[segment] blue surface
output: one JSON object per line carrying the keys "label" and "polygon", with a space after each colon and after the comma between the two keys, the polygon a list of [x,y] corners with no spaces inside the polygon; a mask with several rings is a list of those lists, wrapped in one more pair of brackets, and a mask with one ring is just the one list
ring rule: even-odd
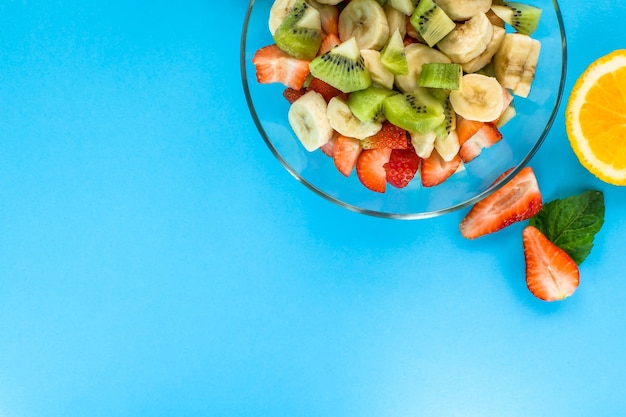
{"label": "blue surface", "polygon": [[[517,416],[614,416],[626,414],[626,325],[624,259],[626,190],[601,183],[583,169],[567,144],[562,107],[551,133],[532,162],[546,201],[590,188],[603,190],[606,198],[606,222],[589,257],[581,267],[581,286],[573,297],[559,304],[540,303],[525,288],[520,224],[474,242],[461,239],[457,226],[465,211],[423,221],[395,221],[360,215],[337,207],[296,182],[272,156],[256,130],[247,109],[239,75],[239,39],[247,2],[154,1],[20,0],[0,4],[0,131],[0,417],[82,416],[349,416],[354,417]],[[569,47],[567,92],[590,61],[624,45],[626,9],[613,2],[602,0],[582,12],[577,3],[562,3]]]}

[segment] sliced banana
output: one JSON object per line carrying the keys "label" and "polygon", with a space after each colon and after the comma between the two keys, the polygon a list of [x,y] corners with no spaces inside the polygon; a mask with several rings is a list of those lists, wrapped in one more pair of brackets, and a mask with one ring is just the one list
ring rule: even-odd
{"label": "sliced banana", "polygon": [[413,11],[415,10],[416,6],[413,0],[388,0],[388,4],[392,7],[400,11],[407,16],[408,16],[412,15]]}
{"label": "sliced banana", "polygon": [[292,103],[288,112],[288,121],[296,136],[300,141],[306,150],[313,151],[327,143],[331,138],[334,132],[327,115],[327,105],[322,95],[314,91],[309,91],[298,99]]}
{"label": "sliced banana", "polygon": [[458,153],[460,148],[459,138],[457,132],[453,129],[447,136],[441,137],[436,137],[434,144],[434,147],[444,161],[449,162],[453,160]]}
{"label": "sliced banana", "polygon": [[502,111],[504,98],[502,87],[496,78],[480,74],[475,73],[464,75],[461,80],[459,89],[451,92],[449,97],[451,105],[455,112],[465,119],[486,122],[490,122],[496,120]]}
{"label": "sliced banana", "polygon": [[506,31],[504,28],[493,25],[493,33],[492,38],[485,50],[477,57],[466,63],[460,64],[466,73],[472,73],[481,69],[491,62],[495,54],[498,50],[504,38]]}
{"label": "sliced banana", "polygon": [[431,154],[434,148],[437,137],[435,131],[430,131],[426,133],[413,132],[409,132],[411,138],[411,142],[414,148],[416,153],[420,158],[424,159],[428,158]]}
{"label": "sliced banana", "polygon": [[395,84],[403,93],[411,93],[417,88],[419,76],[421,73],[422,65],[426,63],[451,63],[450,59],[443,53],[424,44],[417,43],[413,43],[406,46],[405,50],[409,71],[407,75],[395,75]]}
{"label": "sliced banana", "polygon": [[375,0],[352,0],[342,11],[339,16],[338,26],[340,39],[344,42],[355,36],[359,49],[381,49],[386,43],[390,35],[389,30],[386,13],[380,4]]}
{"label": "sliced banana", "polygon": [[453,20],[458,21],[462,21],[470,19],[473,16],[479,13],[487,13],[490,9],[492,4],[492,0],[435,0],[435,3]]}
{"label": "sliced banana", "polygon": [[293,7],[297,0],[275,0],[270,9],[268,24],[270,32],[272,36],[275,34],[276,30],[284,20],[289,12]]}
{"label": "sliced banana", "polygon": [[327,5],[335,5],[339,4],[339,3],[344,0],[317,0],[319,3]]}
{"label": "sliced banana", "polygon": [[342,135],[358,139],[364,139],[377,133],[382,128],[382,124],[377,122],[363,122],[356,118],[345,101],[338,97],[333,97],[329,102],[327,108],[327,118],[332,128]]}
{"label": "sliced banana", "polygon": [[372,81],[388,89],[393,89],[394,81],[394,74],[392,73],[383,66],[381,62],[381,51],[370,49],[360,51],[366,67],[370,74]]}
{"label": "sliced banana", "polygon": [[534,39],[529,36],[518,33],[507,33],[493,59],[495,73],[496,77],[503,87],[510,89],[514,94],[523,97],[527,97],[530,92],[531,86],[533,82],[541,46],[540,42]]}
{"label": "sliced banana", "polygon": [[407,23],[407,16],[403,13],[395,8],[388,2],[383,5],[383,8],[387,18],[389,29],[389,33],[392,34],[397,29],[398,29],[402,38],[406,37]]}
{"label": "sliced banana", "polygon": [[450,58],[452,62],[462,64],[468,62],[477,57],[484,52],[491,40],[493,35],[493,26],[485,13],[478,13],[463,23],[457,24],[455,29],[447,35],[441,41],[437,43],[437,47]]}

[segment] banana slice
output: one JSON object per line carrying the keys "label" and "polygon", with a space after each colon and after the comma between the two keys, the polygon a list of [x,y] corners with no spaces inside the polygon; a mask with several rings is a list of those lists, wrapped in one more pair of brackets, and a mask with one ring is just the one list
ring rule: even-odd
{"label": "banana slice", "polygon": [[317,0],[318,2],[319,3],[327,5],[335,5],[339,4],[339,3],[344,0]]}
{"label": "banana slice", "polygon": [[285,19],[285,18],[289,12],[293,7],[297,0],[275,0],[270,9],[268,24],[270,32],[274,37],[276,30]]}
{"label": "banana slice", "polygon": [[479,13],[487,13],[490,9],[492,4],[492,0],[436,0],[436,4],[443,9],[446,14],[453,20],[458,21],[462,21],[470,19],[473,16]]}
{"label": "banana slice", "polygon": [[413,132],[409,132],[411,138],[411,142],[414,148],[416,153],[420,158],[424,159],[428,158],[431,154],[434,148],[437,137],[435,131],[430,131],[426,133]]}
{"label": "banana slice", "polygon": [[437,43],[437,47],[450,58],[453,62],[461,64],[468,62],[482,54],[484,52],[491,40],[493,35],[493,26],[485,13],[478,13],[462,24],[457,24],[456,28]]}
{"label": "banana slice", "polygon": [[495,73],[496,77],[503,87],[510,89],[514,94],[526,98],[530,92],[532,82],[533,82],[541,46],[540,42],[534,39],[529,36],[518,33],[507,33],[493,59]]}
{"label": "banana slice", "polygon": [[403,13],[395,8],[388,2],[383,5],[383,8],[387,18],[389,29],[389,33],[392,34],[397,29],[398,29],[402,38],[406,37],[407,21],[407,16]]}
{"label": "banana slice", "polygon": [[416,7],[415,2],[412,0],[388,0],[388,4],[392,7],[400,11],[407,16],[413,15],[412,14]]}
{"label": "banana slice", "polygon": [[459,90],[451,91],[449,96],[450,102],[454,111],[465,119],[486,122],[490,122],[496,120],[502,111],[504,98],[502,87],[496,78],[480,74],[475,73],[473,74],[467,74],[462,77]]}
{"label": "banana slice", "polygon": [[364,60],[365,65],[370,74],[372,81],[388,89],[393,89],[394,79],[394,74],[392,73],[383,66],[381,60],[381,51],[370,49],[360,51],[361,55]]}
{"label": "banana slice", "polygon": [[288,114],[288,121],[296,136],[300,141],[306,150],[313,151],[327,143],[331,138],[334,132],[330,124],[327,114],[327,105],[322,95],[314,91],[309,91],[294,102],[290,107]]}
{"label": "banana slice", "polygon": [[426,63],[449,63],[451,62],[449,58],[441,52],[424,44],[416,43],[406,45],[405,50],[409,71],[407,75],[395,75],[395,81],[396,85],[402,92],[409,93],[413,92],[418,86],[418,80],[422,69],[422,65]]}
{"label": "banana slice", "polygon": [[504,28],[494,25],[493,26],[493,33],[492,38],[485,50],[477,57],[461,65],[463,69],[466,73],[472,73],[481,69],[491,62],[495,54],[499,49],[505,35],[506,31]]}
{"label": "banana slice", "polygon": [[345,101],[338,97],[333,97],[329,102],[327,108],[327,117],[332,128],[342,135],[358,139],[364,139],[377,133],[382,128],[382,124],[377,122],[363,122],[356,118]]}
{"label": "banana slice", "polygon": [[390,35],[389,30],[386,13],[380,4],[375,0],[352,0],[343,10],[340,14],[338,23],[340,39],[344,42],[355,36],[358,45],[360,49],[375,49],[380,50],[386,43]]}
{"label": "banana slice", "polygon": [[434,147],[444,161],[448,162],[452,161],[459,152],[460,148],[459,138],[457,132],[453,129],[447,136],[441,137],[437,136],[434,143]]}

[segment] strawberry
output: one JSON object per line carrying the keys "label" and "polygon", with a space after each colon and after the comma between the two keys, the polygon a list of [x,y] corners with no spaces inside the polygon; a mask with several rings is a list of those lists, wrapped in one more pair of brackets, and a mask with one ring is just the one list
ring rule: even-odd
{"label": "strawberry", "polygon": [[411,145],[408,149],[393,149],[388,163],[384,165],[386,172],[386,178],[388,183],[397,188],[402,188],[406,187],[416,174],[419,168],[420,163],[420,159]]}
{"label": "strawberry", "polygon": [[522,233],[524,253],[526,268],[526,280],[528,288],[534,296],[542,300],[549,301],[561,300],[573,294],[579,285],[579,269],[575,261],[563,250],[550,241],[540,230],[533,226],[526,226]]}
{"label": "strawberry", "polygon": [[502,134],[494,124],[490,123],[484,123],[480,129],[473,135],[462,143],[459,152],[459,154],[464,162],[469,162],[478,156],[484,148],[487,148],[498,142],[502,139]]}
{"label": "strawberry", "polygon": [[531,167],[525,167],[514,177],[497,191],[475,204],[460,224],[460,230],[463,236],[469,239],[473,239],[497,231],[514,223],[528,219],[536,214],[542,208],[542,198],[534,172]]}
{"label": "strawberry", "polygon": [[333,157],[334,163],[337,169],[346,177],[350,175],[356,164],[359,156],[362,150],[360,140],[339,135],[335,141]]}
{"label": "strawberry", "polygon": [[310,81],[309,85],[307,88],[309,91],[312,90],[317,92],[322,95],[327,103],[334,97],[340,95],[347,100],[347,95],[341,92],[341,91],[320,79],[313,77]]}
{"label": "strawberry", "polygon": [[336,6],[324,4],[317,8],[320,14],[321,26],[323,33],[327,34],[331,34],[338,35],[339,31],[338,28],[339,8]]}
{"label": "strawberry", "polygon": [[332,158],[334,157],[334,153],[336,140],[338,136],[338,135],[335,131],[334,133],[330,140],[319,148],[324,154]]}
{"label": "strawberry", "polygon": [[385,164],[389,161],[392,150],[387,148],[363,150],[357,159],[356,168],[357,175],[362,184],[367,188],[373,191],[383,193],[386,191],[386,185],[387,181],[386,176]]}
{"label": "strawberry", "polygon": [[441,184],[456,172],[462,162],[460,156],[456,155],[451,161],[447,162],[442,158],[436,150],[433,150],[429,157],[422,160],[421,173],[421,182],[424,187],[432,187]]}
{"label": "strawberry", "polygon": [[298,90],[296,90],[290,87],[288,87],[283,91],[283,95],[285,98],[290,103],[292,103],[306,93],[306,90],[302,89]]}
{"label": "strawberry", "polygon": [[405,130],[394,125],[388,121],[383,121],[381,130],[373,136],[366,138],[362,140],[362,147],[365,149],[376,149],[380,148],[397,149],[408,149],[409,141],[406,130]]}
{"label": "strawberry", "polygon": [[320,48],[318,52],[318,55],[322,55],[342,43],[339,37],[336,33],[328,33],[322,40],[322,42]]}
{"label": "strawberry", "polygon": [[462,145],[470,138],[479,131],[484,124],[484,122],[482,122],[466,119],[461,116],[457,114],[456,117],[456,130],[459,140],[459,144]]}
{"label": "strawberry", "polygon": [[254,55],[252,61],[256,70],[257,81],[262,84],[277,83],[281,83],[288,87],[298,90],[302,88],[309,73],[309,61],[298,59],[290,56],[281,50],[274,44],[258,49]]}

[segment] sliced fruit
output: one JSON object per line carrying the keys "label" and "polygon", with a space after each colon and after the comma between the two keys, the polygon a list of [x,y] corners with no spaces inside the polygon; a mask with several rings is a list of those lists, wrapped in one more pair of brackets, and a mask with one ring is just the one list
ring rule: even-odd
{"label": "sliced fruit", "polygon": [[359,139],[363,139],[377,133],[382,128],[382,124],[378,122],[361,122],[352,112],[346,101],[339,97],[334,97],[328,102],[327,113],[327,117],[332,128],[342,135]]}
{"label": "sliced fruit", "polygon": [[553,243],[534,226],[526,226],[522,233],[524,254],[526,266],[526,280],[529,291],[538,298],[545,301],[555,301],[562,300],[572,295],[579,286],[580,276],[579,269],[575,261],[564,251]]}
{"label": "sliced fruit", "polygon": [[457,114],[456,121],[456,129],[460,144],[462,145],[471,137],[478,132],[485,122],[481,122],[473,120],[466,119],[461,116]]}
{"label": "sliced fruit", "polygon": [[408,75],[395,75],[395,83],[399,90],[405,93],[412,93],[418,86],[418,80],[422,70],[423,65],[427,63],[451,63],[450,59],[443,53],[424,44],[418,43],[415,43],[405,46],[405,53],[407,58],[408,70]]}
{"label": "sliced fruit", "polygon": [[372,82],[379,84],[379,85],[388,89],[393,89],[394,83],[394,74],[392,73],[383,66],[381,60],[381,53],[377,50],[368,49],[366,50],[361,50],[361,55],[364,60],[365,65],[371,77]]}
{"label": "sliced fruit", "polygon": [[393,7],[389,1],[386,1],[383,7],[386,15],[389,28],[389,33],[392,34],[396,29],[399,31],[402,38],[406,37],[407,19],[407,15],[406,15],[397,9]]}
{"label": "sliced fruit", "polygon": [[312,0],[306,0],[309,4],[319,12],[323,34],[327,35],[331,34],[338,35],[338,26],[339,8],[334,5],[324,4],[318,1]]}
{"label": "sliced fruit", "polygon": [[309,91],[291,104],[288,114],[288,121],[296,136],[300,141],[306,150],[313,151],[322,146],[330,140],[334,133],[327,116],[327,105],[322,95],[314,91]]}
{"label": "sliced fruit", "polygon": [[257,81],[262,84],[276,83],[280,83],[295,90],[300,90],[303,86],[309,74],[309,61],[298,59],[290,56],[277,47],[277,45],[273,44],[259,49],[254,54],[252,61],[255,67]]}
{"label": "sliced fruit", "polygon": [[328,52],[335,47],[341,44],[341,41],[338,35],[333,33],[330,33],[325,36],[322,40],[319,51],[318,50],[318,55],[322,55]]}
{"label": "sliced fruit", "polygon": [[468,239],[474,239],[500,230],[514,223],[528,219],[537,213],[542,208],[542,198],[534,172],[531,167],[525,167],[507,183],[492,194],[475,204],[461,222],[460,227],[461,234]]}
{"label": "sliced fruit", "polygon": [[343,98],[347,98],[347,95],[324,81],[316,77],[312,77],[308,86],[307,90],[311,91],[315,91],[321,94],[324,98],[327,103],[334,97],[339,96]]}
{"label": "sliced fruit", "polygon": [[414,148],[417,155],[422,159],[427,158],[430,156],[434,149],[435,140],[437,139],[437,135],[434,131],[430,131],[426,133],[409,132],[411,140],[411,143]]}
{"label": "sliced fruit", "polygon": [[417,31],[429,46],[433,46],[439,42],[455,28],[455,22],[432,0],[419,0],[411,16],[410,21]]}
{"label": "sliced fruit", "polygon": [[582,74],[575,83],[570,95],[565,112],[566,128],[569,141],[577,157],[583,166],[601,180],[614,185],[626,185],[626,81],[626,50],[620,49],[600,58],[591,64]]}
{"label": "sliced fruit", "polygon": [[492,24],[492,38],[482,53],[473,59],[461,64],[464,72],[469,73],[473,73],[480,70],[489,64],[492,60],[494,55],[498,51],[506,33],[506,29]]}
{"label": "sliced fruit", "polygon": [[493,123],[484,123],[480,129],[460,146],[459,154],[464,162],[466,163],[471,161],[481,154],[482,150],[490,147],[502,139],[502,135],[498,128]]}
{"label": "sliced fruit", "polygon": [[372,191],[383,193],[386,191],[386,185],[387,183],[385,165],[389,160],[391,155],[392,150],[387,148],[363,150],[360,154],[357,160],[356,169],[357,175],[359,179],[364,186]]}
{"label": "sliced fruit", "polygon": [[415,8],[415,4],[413,0],[388,0],[388,4],[392,7],[403,13],[405,15],[410,16],[413,12]]}
{"label": "sliced fruit", "polygon": [[364,122],[381,122],[385,119],[384,114],[383,103],[386,98],[397,93],[395,91],[376,85],[372,85],[364,90],[357,91],[350,94],[347,100],[347,103],[354,115],[360,120]]}
{"label": "sliced fruit", "polygon": [[444,161],[449,162],[458,156],[460,146],[457,133],[454,129],[448,135],[441,137],[442,136],[437,136],[434,143],[435,148]]}
{"label": "sliced fruit", "polygon": [[489,122],[493,121],[499,117],[503,108],[503,96],[502,87],[495,78],[475,73],[473,74],[467,74],[463,76],[458,90],[451,91],[450,96],[450,101],[455,112],[466,119],[485,122]]}
{"label": "sliced fruit", "polygon": [[297,0],[275,0],[272,4],[270,10],[268,22],[269,30],[272,36],[275,34],[276,30],[285,19],[293,7]]}
{"label": "sliced fruit", "polygon": [[337,46],[326,53],[317,57],[310,62],[309,66],[311,74],[345,93],[356,91],[367,88],[372,82],[369,72],[366,67],[355,39],[351,39]]}
{"label": "sliced fruit", "polygon": [[382,129],[374,135],[366,138],[362,140],[361,145],[364,149],[375,149],[379,148],[398,149],[407,149],[409,144],[406,130],[398,127],[387,121],[382,123]]}
{"label": "sliced fruit", "polygon": [[534,78],[541,47],[541,43],[527,35],[516,33],[507,33],[493,59],[495,75],[497,79],[503,87],[509,89],[517,96],[526,97],[529,95]]}
{"label": "sliced fruit", "polygon": [[356,165],[356,162],[362,150],[360,140],[339,135],[335,141],[333,155],[334,164],[340,173],[347,177],[352,173]]}
{"label": "sliced fruit", "polygon": [[479,56],[484,52],[491,41],[493,34],[493,26],[485,14],[486,13],[479,13],[474,15],[468,20],[462,23],[457,24],[453,30],[437,43],[437,47],[450,58],[453,62],[461,64],[472,60]]}
{"label": "sliced fruit", "polygon": [[292,7],[283,21],[276,30],[273,36],[275,42],[281,50],[296,58],[310,60],[316,56],[322,42],[321,23],[320,15],[318,11],[303,0],[296,0]]}
{"label": "sliced fruit", "polygon": [[333,134],[328,142],[320,147],[320,150],[327,156],[328,156],[332,158],[334,157],[334,150],[336,139],[338,138],[339,134],[335,132],[333,132]]}
{"label": "sliced fruit", "polygon": [[305,89],[296,90],[292,88],[288,87],[283,91],[283,97],[290,103],[292,103],[306,93]]}
{"label": "sliced fruit", "polygon": [[426,92],[422,90],[415,90],[413,94],[399,94],[391,96],[385,99],[384,104],[384,113],[387,120],[399,127],[411,132],[425,133],[432,130],[445,120],[442,104],[435,99]]}
{"label": "sliced fruit", "polygon": [[352,38],[356,39],[359,49],[381,49],[386,43],[389,37],[389,28],[385,11],[380,4],[373,0],[351,0],[340,13],[338,25],[340,38],[344,42]]}
{"label": "sliced fruit", "polygon": [[505,22],[512,26],[519,33],[527,35],[531,35],[536,29],[539,23],[542,12],[542,9],[528,4],[517,2],[503,1],[501,5],[494,4],[491,8],[495,14]]}
{"label": "sliced fruit", "polygon": [[421,169],[421,182],[424,187],[433,187],[441,184],[453,175],[460,168],[462,161],[458,155],[448,162],[443,159],[435,149],[428,158],[422,160]]}
{"label": "sliced fruit", "polygon": [[405,50],[403,38],[397,28],[390,37],[388,42],[382,50],[381,53],[381,63],[386,69],[395,75],[407,75],[409,70]]}
{"label": "sliced fruit", "polygon": [[410,146],[406,149],[393,149],[390,156],[388,163],[384,165],[386,172],[386,178],[388,183],[397,188],[404,188],[413,180],[420,166],[420,159],[413,148]]}
{"label": "sliced fruit", "polygon": [[491,7],[491,0],[437,0],[436,2],[438,6],[442,8],[451,19],[455,21],[464,21],[469,19],[479,13],[487,13]]}
{"label": "sliced fruit", "polygon": [[460,65],[455,63],[424,63],[418,81],[419,86],[424,87],[451,90],[458,90],[463,71]]}

